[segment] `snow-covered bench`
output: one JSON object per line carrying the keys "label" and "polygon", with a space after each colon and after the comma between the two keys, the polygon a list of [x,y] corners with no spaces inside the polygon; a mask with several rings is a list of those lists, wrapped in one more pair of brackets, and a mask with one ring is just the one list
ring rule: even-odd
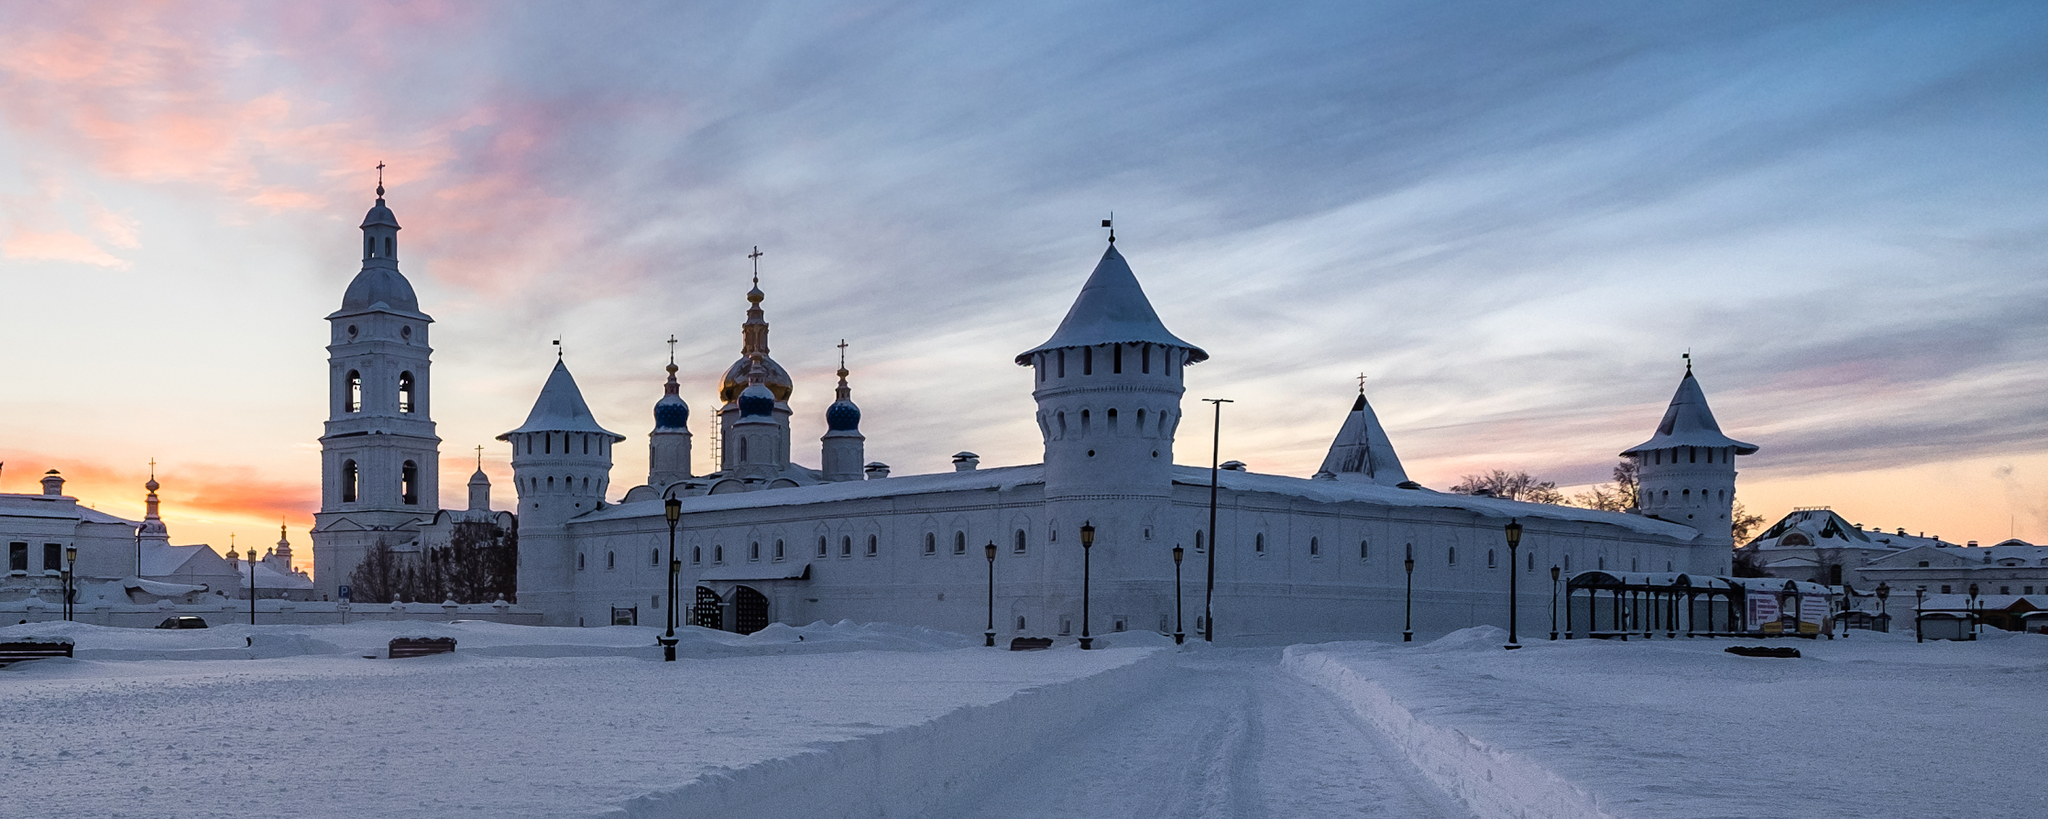
{"label": "snow-covered bench", "polygon": [[1042,650],[1050,648],[1053,642],[1052,638],[1028,637],[1013,638],[1010,647],[1010,651],[1023,651]]}
{"label": "snow-covered bench", "polygon": [[451,653],[455,650],[456,642],[454,638],[446,637],[434,638],[422,637],[420,638],[394,638],[389,643],[387,656],[392,659],[409,658],[444,653]]}
{"label": "snow-covered bench", "polygon": [[73,642],[64,639],[0,642],[0,668],[14,663],[30,660],[60,657],[73,658]]}

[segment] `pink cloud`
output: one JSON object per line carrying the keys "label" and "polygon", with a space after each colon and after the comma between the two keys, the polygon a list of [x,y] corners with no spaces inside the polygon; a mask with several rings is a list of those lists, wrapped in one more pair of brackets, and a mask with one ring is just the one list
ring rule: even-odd
{"label": "pink cloud", "polygon": [[112,254],[101,248],[86,236],[63,230],[45,232],[16,227],[4,240],[0,240],[0,256],[11,259],[67,262],[114,268],[128,268],[131,263]]}

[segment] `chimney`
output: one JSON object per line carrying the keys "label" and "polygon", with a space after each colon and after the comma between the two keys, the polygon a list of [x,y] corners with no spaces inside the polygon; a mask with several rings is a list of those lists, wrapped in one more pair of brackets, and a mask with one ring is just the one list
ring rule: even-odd
{"label": "chimney", "polygon": [[874,480],[888,477],[890,473],[890,467],[884,463],[877,461],[866,464],[864,468],[865,477],[869,480]]}
{"label": "chimney", "polygon": [[973,452],[963,451],[953,455],[952,461],[956,472],[973,471],[978,468],[979,456]]}
{"label": "chimney", "polygon": [[57,470],[53,469],[48,471],[41,480],[44,496],[59,496],[63,494],[64,479]]}

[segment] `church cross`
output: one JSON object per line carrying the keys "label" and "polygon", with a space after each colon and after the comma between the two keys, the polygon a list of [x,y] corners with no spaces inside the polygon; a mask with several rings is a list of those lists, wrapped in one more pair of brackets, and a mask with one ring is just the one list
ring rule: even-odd
{"label": "church cross", "polygon": [[1361,372],[1357,377],[1359,384],[1359,390],[1362,395],[1364,388],[1364,384],[1368,376]]}
{"label": "church cross", "polygon": [[673,364],[675,359],[675,345],[679,342],[675,335],[672,334],[666,341],[669,347],[669,353],[670,363]]}
{"label": "church cross", "polygon": [[845,370],[845,350],[848,345],[843,337],[837,345],[840,352],[840,369]]}
{"label": "church cross", "polygon": [[481,456],[485,447],[479,445],[475,447],[477,454],[477,466],[478,470],[481,470]]}
{"label": "church cross", "polygon": [[758,288],[758,259],[764,255],[757,246],[753,246],[753,250],[748,256],[752,262],[753,282],[755,287]]}
{"label": "church cross", "polygon": [[154,472],[156,465],[154,458],[152,457],[149,462],[150,470],[150,476],[151,480],[154,480]]}
{"label": "church cross", "polygon": [[378,184],[376,192],[379,197],[384,196],[385,192],[383,181],[383,173],[386,166],[384,162],[380,160],[379,166],[375,166],[379,172]]}

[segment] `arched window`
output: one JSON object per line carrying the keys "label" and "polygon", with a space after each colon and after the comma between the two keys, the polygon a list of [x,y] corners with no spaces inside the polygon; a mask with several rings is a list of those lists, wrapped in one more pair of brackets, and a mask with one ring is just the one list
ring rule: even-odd
{"label": "arched window", "polygon": [[1457,561],[1457,552],[1455,546],[1447,547],[1447,565],[1456,565]]}
{"label": "arched window", "polygon": [[1197,530],[1194,535],[1194,545],[1195,551],[1200,552],[1204,551],[1205,547],[1205,533],[1201,530]]}
{"label": "arched window", "polygon": [[552,433],[543,433],[543,454],[552,454]]}
{"label": "arched window", "polygon": [[953,551],[954,554],[959,555],[966,553],[966,537],[963,531],[956,531],[956,536]]}
{"label": "arched window", "polygon": [[1255,553],[1262,555],[1265,553],[1265,542],[1263,533],[1255,534]]}
{"label": "arched window", "polygon": [[1359,543],[1359,557],[1361,561],[1369,560],[1369,540],[1362,539]]}
{"label": "arched window", "polygon": [[658,566],[660,559],[660,552],[659,548],[654,548],[650,554],[650,566]]}
{"label": "arched window", "polygon": [[866,556],[873,557],[878,555],[878,537],[872,534],[867,537],[866,552]]}
{"label": "arched window", "polygon": [[412,461],[404,461],[401,470],[401,501],[407,505],[416,505],[418,501],[417,485],[418,477],[418,466]]}
{"label": "arched window", "polygon": [[840,554],[843,557],[850,557],[852,553],[852,542],[850,536],[842,536],[842,540]]}
{"label": "arched window", "polygon": [[1533,572],[1535,568],[1535,555],[1533,551],[1527,557],[1525,572]]}
{"label": "arched window", "polygon": [[713,563],[723,563],[723,551],[722,544],[714,544],[713,553]]}
{"label": "arched window", "polygon": [[743,436],[739,441],[739,460],[742,464],[748,462],[748,452],[747,439]]}
{"label": "arched window", "polygon": [[1027,628],[1025,616],[1018,616],[1016,619],[1016,631],[1023,631]]}
{"label": "arched window", "polygon": [[749,545],[748,561],[758,561],[760,558],[760,545],[758,541],[753,541]]}
{"label": "arched window", "polygon": [[1487,554],[1487,568],[1496,568],[1497,566],[1496,550],[1489,548]]}
{"label": "arched window", "polygon": [[390,258],[395,258],[395,236],[388,236],[384,238],[385,252],[385,257]]}
{"label": "arched window", "polygon": [[1024,554],[1027,550],[1027,538],[1024,530],[1018,529],[1015,533],[1014,554]]}
{"label": "arched window", "polygon": [[345,381],[344,412],[351,413],[361,412],[362,406],[362,380],[358,371],[350,370],[347,375]]}
{"label": "arched window", "polygon": [[1085,436],[1090,430],[1090,410],[1083,409],[1080,416],[1081,426],[1081,431]]}
{"label": "arched window", "polygon": [[1569,553],[1563,556],[1562,569],[1565,573],[1569,573],[1570,569],[1571,559]]}
{"label": "arched window", "polygon": [[616,567],[615,556],[615,552],[608,551],[607,554],[606,566],[607,570],[614,570]]}
{"label": "arched window", "polygon": [[591,436],[587,434],[580,434],[579,437],[582,442],[582,454],[586,455],[590,454],[590,442]]}
{"label": "arched window", "polygon": [[701,546],[692,546],[690,553],[690,560],[693,565],[701,564],[702,560],[702,553]]}
{"label": "arched window", "polygon": [[1150,358],[1151,344],[1148,343],[1142,346],[1141,359],[1141,372],[1147,374],[1151,372]]}
{"label": "arched window", "polygon": [[1113,373],[1120,374],[1122,370],[1123,344],[1112,345],[1113,359]]}
{"label": "arched window", "polygon": [[1309,553],[1311,557],[1320,557],[1319,539],[1312,536],[1309,546]]}
{"label": "arched window", "polygon": [[577,557],[577,569],[580,571],[585,569],[585,556],[583,553],[579,553]]}
{"label": "arched window", "polygon": [[1056,350],[1057,360],[1057,373],[1060,378],[1065,378],[1065,370],[1066,358],[1064,349]]}
{"label": "arched window", "polygon": [[1083,347],[1083,376],[1092,375],[1092,347]]}
{"label": "arched window", "polygon": [[819,536],[817,543],[817,556],[823,558],[828,556],[828,544],[826,536]]}
{"label": "arched window", "polygon": [[925,537],[924,546],[924,553],[928,555],[935,554],[936,548],[935,533],[927,533]]}
{"label": "arched window", "polygon": [[1116,434],[1118,425],[1118,410],[1111,408],[1106,413],[1107,431],[1111,434]]}
{"label": "arched window", "polygon": [[1596,570],[1605,570],[1605,558],[1604,555],[1597,558]]}
{"label": "arched window", "polygon": [[778,561],[783,560],[785,556],[784,541],[778,538],[774,543],[773,559]]}
{"label": "arched window", "polygon": [[372,258],[375,254],[375,238],[365,234],[364,240],[365,244],[364,249],[364,258]]}
{"label": "arched window", "polygon": [[1145,435],[1145,430],[1146,412],[1144,408],[1137,409],[1135,428],[1140,435]]}
{"label": "arched window", "polygon": [[358,468],[356,462],[352,460],[345,460],[341,466],[340,489],[342,502],[355,502],[358,497],[358,485],[359,481]]}
{"label": "arched window", "polygon": [[1062,439],[1065,437],[1067,429],[1067,421],[1064,411],[1057,412],[1057,423],[1058,437]]}
{"label": "arched window", "polygon": [[398,405],[400,413],[411,413],[415,411],[415,387],[413,375],[409,372],[402,372],[399,377],[398,388]]}

